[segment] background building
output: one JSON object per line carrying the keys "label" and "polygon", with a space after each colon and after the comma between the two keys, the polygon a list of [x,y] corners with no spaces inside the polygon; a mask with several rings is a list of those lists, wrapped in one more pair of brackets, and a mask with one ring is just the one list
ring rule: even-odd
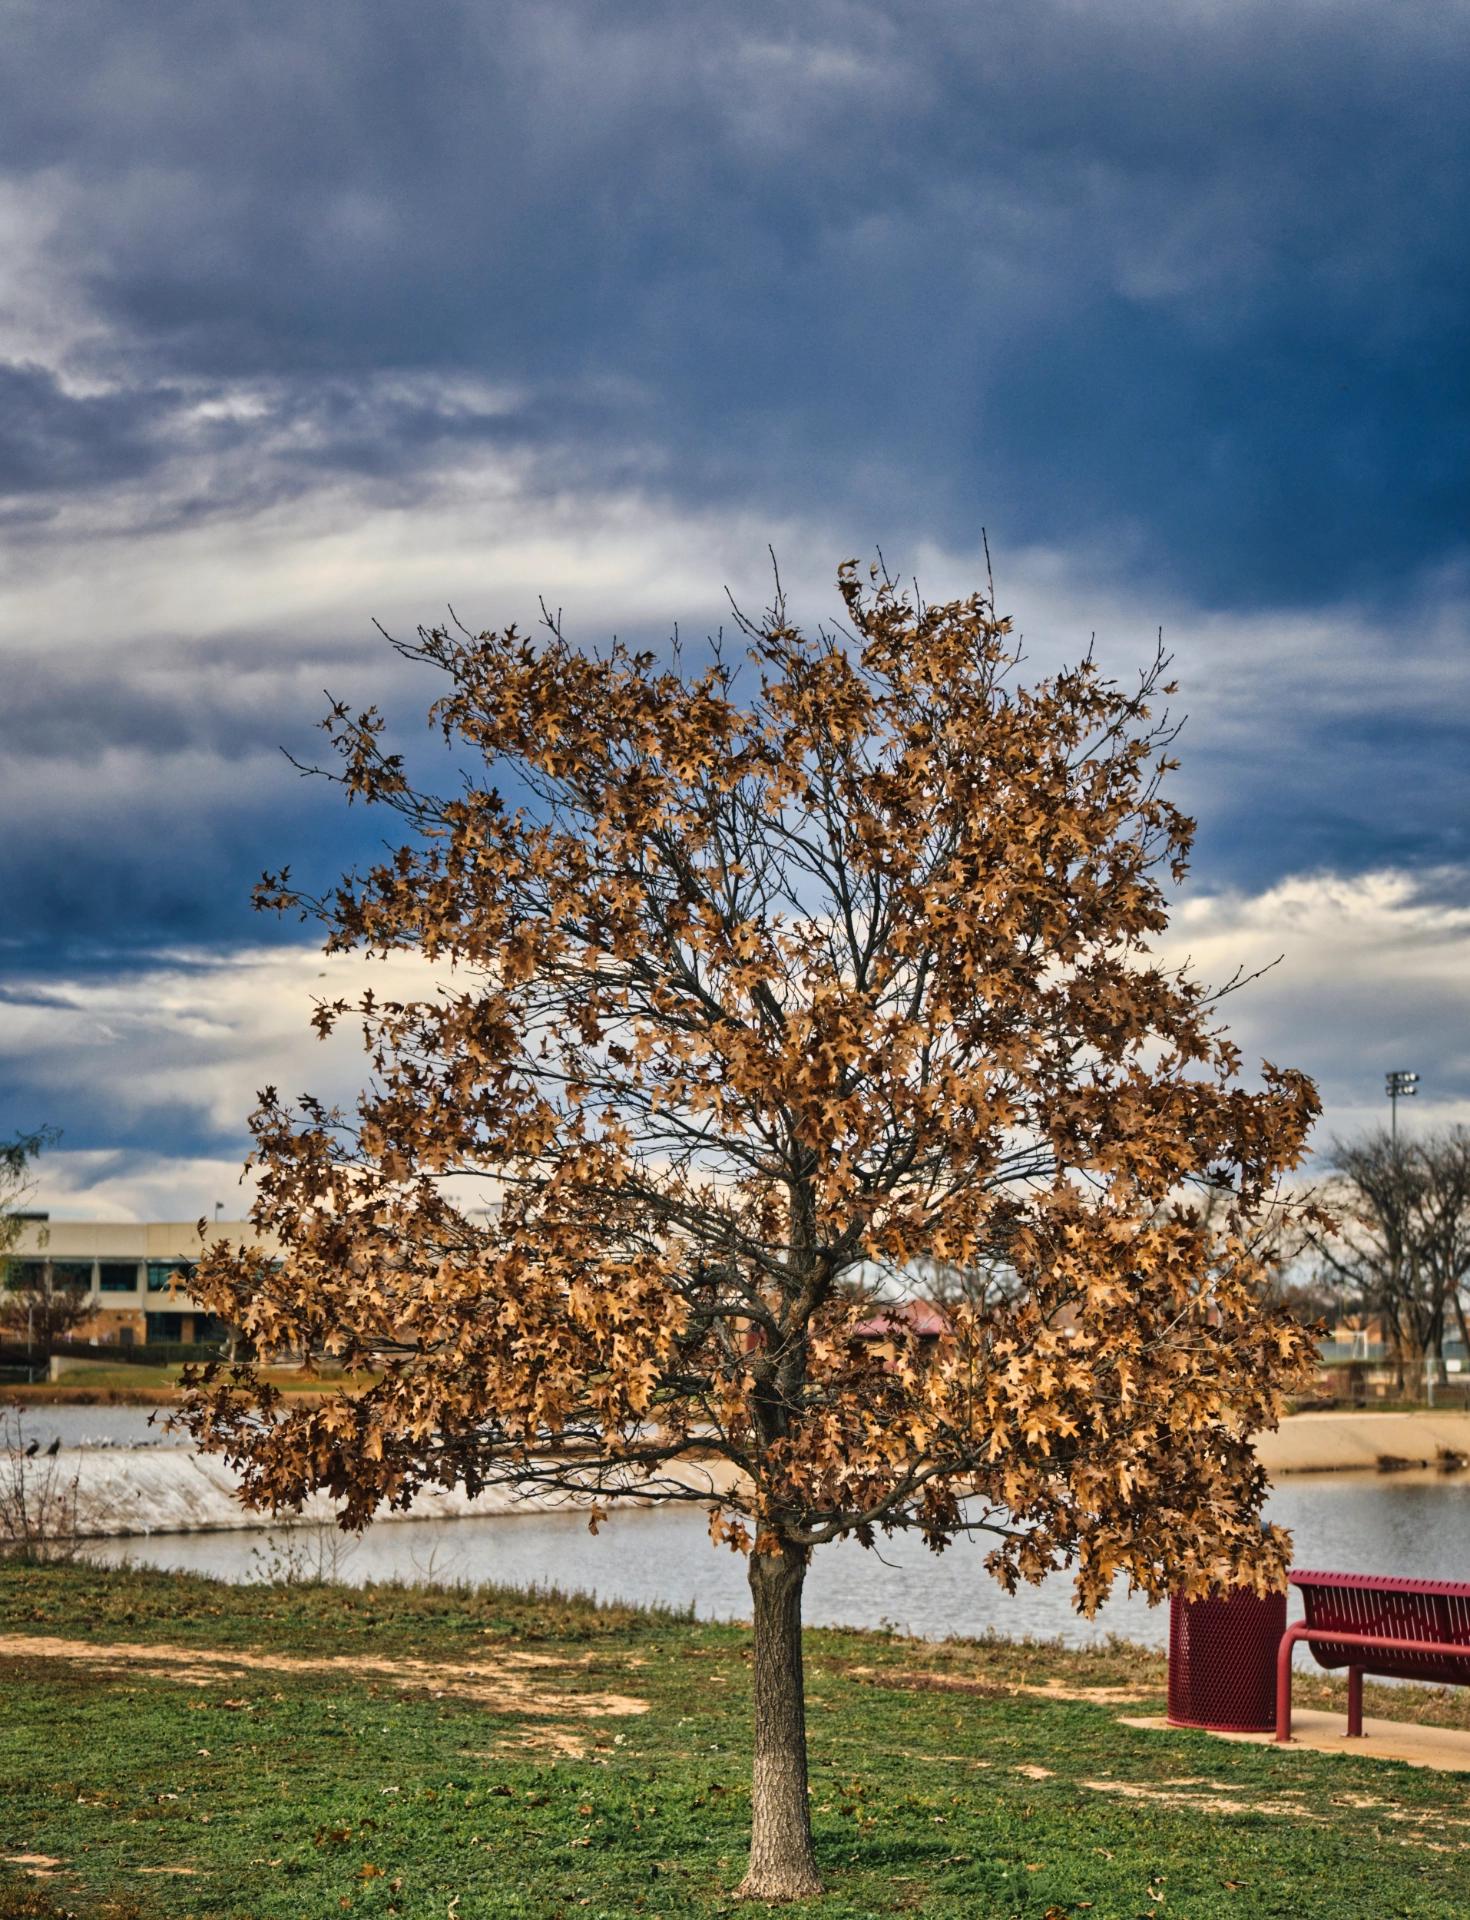
{"label": "background building", "polygon": [[[53,1281],[87,1293],[95,1311],[74,1337],[125,1346],[173,1342],[205,1342],[226,1337],[228,1328],[189,1295],[188,1279],[201,1250],[198,1222],[114,1222],[52,1221],[44,1214],[26,1215],[15,1243],[5,1260],[7,1286],[22,1287],[31,1273],[50,1263]],[[208,1227],[208,1239],[275,1249],[248,1222],[220,1221]]]}

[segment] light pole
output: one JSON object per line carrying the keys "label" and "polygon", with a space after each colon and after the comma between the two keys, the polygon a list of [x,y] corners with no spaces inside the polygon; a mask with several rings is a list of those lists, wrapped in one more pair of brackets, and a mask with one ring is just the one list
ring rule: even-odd
{"label": "light pole", "polygon": [[[1391,1155],[1397,1166],[1397,1131],[1396,1126],[1397,1102],[1400,1097],[1415,1097],[1420,1077],[1418,1073],[1406,1070],[1392,1070],[1385,1075],[1386,1089],[1391,1105]],[[1424,1357],[1424,1375],[1427,1403],[1430,1408],[1434,1408],[1437,1365],[1435,1358],[1426,1346]]]}
{"label": "light pole", "polygon": [[1418,1073],[1405,1070],[1394,1070],[1386,1074],[1386,1091],[1391,1103],[1391,1138],[1393,1149],[1396,1156],[1396,1124],[1397,1102],[1400,1097],[1413,1097],[1417,1091],[1417,1084],[1420,1078]]}

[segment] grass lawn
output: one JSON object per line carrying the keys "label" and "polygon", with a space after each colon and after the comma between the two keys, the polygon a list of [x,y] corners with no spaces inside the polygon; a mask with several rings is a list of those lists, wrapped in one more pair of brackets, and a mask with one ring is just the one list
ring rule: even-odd
{"label": "grass lawn", "polygon": [[[493,1589],[232,1587],[174,1574],[0,1565],[0,1920],[118,1919],[329,1920],[337,1914],[511,1919],[735,1914],[749,1811],[749,1671],[745,1633],[658,1614]],[[815,1821],[828,1896],[801,1909],[839,1920],[861,1915],[1187,1920],[1315,1915],[1354,1920],[1470,1913],[1470,1809],[1465,1776],[1120,1727],[1116,1716],[1159,1707],[1163,1662],[1126,1646],[1085,1654],[998,1642],[926,1644],[874,1633],[811,1631],[807,1653]],[[1369,1710],[1464,1725],[1466,1697],[1369,1690]],[[1324,1703],[1326,1685],[1303,1681],[1299,1701]]]}

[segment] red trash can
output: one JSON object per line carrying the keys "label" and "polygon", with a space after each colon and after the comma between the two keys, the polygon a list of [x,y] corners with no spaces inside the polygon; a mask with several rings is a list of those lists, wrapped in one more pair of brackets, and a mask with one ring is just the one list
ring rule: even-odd
{"label": "red trash can", "polygon": [[1190,1601],[1174,1594],[1170,1607],[1168,1718],[1170,1724],[1236,1732],[1272,1732],[1276,1723],[1276,1656],[1286,1625],[1286,1594],[1259,1595],[1244,1586],[1225,1595]]}

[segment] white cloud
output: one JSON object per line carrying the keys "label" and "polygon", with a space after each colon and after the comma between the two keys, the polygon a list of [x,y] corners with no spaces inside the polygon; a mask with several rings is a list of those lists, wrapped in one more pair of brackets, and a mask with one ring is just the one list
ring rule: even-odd
{"label": "white cloud", "polygon": [[[1470,690],[1456,668],[1470,646],[1470,575],[1452,565],[1425,577],[1412,601],[1387,625],[1381,615],[1357,606],[1246,610],[1202,607],[1184,596],[1124,573],[1131,557],[1111,545],[1094,550],[1029,547],[995,549],[998,609],[1013,616],[1031,659],[1041,669],[1079,658],[1095,635],[1100,661],[1122,677],[1146,660],[1160,631],[1182,686],[1178,706],[1200,716],[1191,732],[1207,731],[1212,745],[1246,753],[1274,744],[1292,711],[1318,722],[1412,717],[1470,705]],[[904,578],[914,572],[930,601],[967,594],[986,578],[983,550],[956,551],[924,542],[911,554],[886,556]]]}
{"label": "white cloud", "polygon": [[50,974],[45,981],[16,987],[0,1022],[0,1057],[24,1062],[33,1085],[74,1102],[83,1097],[104,1125],[133,1140],[148,1116],[188,1114],[204,1135],[244,1138],[244,1122],[259,1089],[275,1084],[287,1098],[309,1092],[329,1102],[348,1099],[362,1082],[361,1027],[350,1022],[325,1042],[308,1025],[315,1000],[355,997],[367,985],[380,997],[407,997],[432,991],[434,976],[424,964],[406,955],[373,962],[356,956],[325,956],[308,946],[284,946],[223,953],[182,952],[160,955],[152,966],[108,976]]}
{"label": "white cloud", "polygon": [[1179,902],[1166,951],[1175,961],[1190,957],[1199,976],[1219,986],[1239,967],[1272,970],[1223,1002],[1221,1013],[1251,1067],[1262,1057],[1309,1072],[1317,1081],[1326,1107],[1316,1143],[1323,1150],[1330,1136],[1387,1124],[1384,1075],[1392,1067],[1421,1071],[1420,1095],[1401,1121],[1408,1128],[1470,1122],[1470,875],[1459,870],[1413,875],[1388,869],[1349,877],[1331,873],[1292,877],[1253,895],[1229,892],[1191,894]]}
{"label": "white cloud", "polygon": [[89,376],[80,363],[106,343],[107,328],[92,312],[82,289],[84,276],[74,263],[64,260],[60,241],[76,211],[77,193],[55,168],[33,171],[23,182],[0,175],[0,256],[5,262],[4,300],[0,307],[0,364],[7,361],[40,366],[58,375],[67,394],[80,395],[106,389],[107,383]]}
{"label": "white cloud", "polygon": [[[356,656],[337,694],[371,700],[396,666],[385,652],[380,671],[360,665],[374,618],[401,635],[453,608],[472,628],[534,622],[540,595],[562,609],[574,644],[601,644],[614,631],[659,641],[677,625],[693,647],[728,617],[724,587],[755,612],[769,599],[768,544],[777,550],[793,615],[808,626],[839,612],[833,581],[841,557],[868,554],[884,529],[836,522],[819,509],[780,517],[726,507],[680,507],[631,485],[554,490],[532,455],[505,451],[468,458],[411,505],[369,480],[324,479],[300,497],[221,517],[145,524],[156,479],[65,505],[48,530],[18,547],[0,581],[0,631],[46,636],[59,653],[104,642],[113,660],[132,652],[138,685],[156,668],[190,695],[201,725],[228,712],[233,694],[214,670],[211,642],[224,644],[233,673],[245,635],[261,635],[251,693],[306,722],[318,716],[323,657]],[[1175,792],[1206,826],[1296,795],[1364,837],[1386,813],[1402,847],[1419,822],[1449,858],[1461,855],[1445,794],[1453,766],[1437,751],[1423,770],[1438,785],[1417,817],[1403,781],[1373,800],[1366,790],[1386,768],[1403,765],[1405,733],[1470,720],[1470,685],[1456,667],[1470,641],[1470,583],[1453,571],[1428,579],[1387,636],[1381,620],[1360,609],[1229,611],[1208,609],[1120,575],[1118,553],[998,548],[998,604],[1016,617],[1033,673],[1079,657],[1094,636],[1105,668],[1126,678],[1150,656],[1160,626],[1182,687],[1175,708],[1188,716]],[[983,555],[921,543],[909,552],[885,551],[889,565],[935,600],[968,593],[985,578]],[[174,771],[210,812],[233,807],[260,770],[181,763]],[[86,805],[85,792],[41,793],[30,765],[4,782],[11,814]],[[142,795],[158,787],[127,760],[95,765],[87,787],[110,809],[117,780]]]}
{"label": "white cloud", "polygon": [[[1294,877],[1258,893],[1193,893],[1179,903],[1165,953],[1217,986],[1237,970],[1280,964],[1224,1003],[1222,1013],[1252,1072],[1260,1058],[1302,1068],[1318,1080],[1327,1109],[1317,1142],[1386,1121],[1381,1075],[1392,1065],[1422,1072],[1421,1097],[1403,1116],[1407,1128],[1470,1120],[1470,913],[1463,871],[1419,878],[1384,870],[1353,878],[1330,874]],[[98,1116],[136,1140],[150,1113],[191,1115],[203,1135],[244,1140],[244,1119],[262,1085],[348,1102],[361,1083],[364,1062],[354,1027],[318,1044],[307,1026],[313,998],[353,993],[369,982],[379,994],[423,993],[433,976],[407,955],[381,964],[294,947],[249,949],[222,956],[171,954],[147,970],[112,979],[52,979],[38,1003],[7,1006],[0,1027],[0,1058],[25,1059],[34,1082],[70,1099],[87,1094]],[[192,1217],[221,1198],[232,1212],[240,1163],[219,1153],[174,1157],[140,1148],[118,1153],[54,1153],[44,1158],[40,1204],[83,1217]]]}
{"label": "white cloud", "polygon": [[49,1212],[53,1219],[111,1222],[188,1221],[214,1217],[217,1202],[221,1206],[220,1219],[233,1220],[247,1216],[254,1192],[253,1182],[242,1174],[242,1156],[175,1156],[103,1150],[72,1152],[63,1147],[47,1153],[38,1165],[38,1191],[27,1204]]}
{"label": "white cloud", "polygon": [[[453,602],[473,625],[497,625],[534,616],[540,594],[565,607],[589,639],[602,640],[621,622],[648,620],[665,627],[706,609],[718,620],[724,582],[768,584],[766,545],[810,553],[812,529],[721,509],[679,512],[635,490],[543,495],[528,456],[507,454],[463,459],[453,475],[407,505],[367,482],[325,481],[302,497],[230,516],[149,527],[144,517],[157,500],[156,476],[134,489],[113,488],[104,501],[70,503],[12,564],[0,588],[0,626],[15,634],[46,632],[60,645],[96,639],[100,608],[106,608],[106,635],[113,649],[175,633],[202,644],[212,636],[254,630],[308,637],[346,633],[356,647],[373,618],[409,631]],[[820,548],[827,608],[836,559],[830,537]]]}
{"label": "white cloud", "polygon": [[[316,420],[294,424],[284,392],[268,382],[184,394],[178,405],[202,418],[161,471],[59,501],[52,519],[15,543],[0,577],[0,632],[43,637],[53,657],[104,651],[141,686],[160,671],[214,722],[231,709],[233,683],[216,673],[213,643],[224,645],[230,674],[258,635],[251,690],[308,721],[318,715],[321,661],[373,646],[372,620],[399,634],[444,617],[449,604],[472,628],[534,622],[540,595],[563,609],[573,643],[600,644],[614,631],[659,641],[677,625],[693,645],[728,617],[724,587],[757,612],[770,596],[768,545],[777,551],[793,616],[808,626],[839,613],[833,578],[843,556],[870,554],[887,530],[815,503],[800,513],[674,502],[628,477],[561,476],[564,451],[462,449],[436,477],[417,476],[411,498],[385,477],[292,471],[290,498],[237,497],[232,462],[253,470],[321,429]],[[1008,547],[997,541],[998,605],[1016,618],[1033,672],[1079,657],[1095,636],[1103,665],[1125,678],[1150,655],[1160,627],[1182,683],[1177,708],[1189,716],[1176,792],[1205,822],[1315,787],[1315,803],[1370,836],[1375,811],[1396,812],[1398,849],[1414,825],[1402,790],[1370,806],[1363,791],[1377,770],[1404,762],[1404,734],[1470,720],[1470,683],[1458,668],[1470,643],[1470,579],[1452,566],[1424,579],[1391,625],[1362,607],[1244,610],[1203,607],[1136,574],[1126,550]],[[128,760],[93,764],[86,790],[73,786],[68,761],[42,792],[35,766],[0,768],[0,790],[10,818],[85,805],[88,790],[109,813],[130,781],[139,799],[156,785]],[[967,594],[985,579],[983,553],[917,541],[909,550],[884,549],[889,565],[934,600]],[[401,388],[417,405],[489,416],[526,398],[508,388],[447,376],[367,382],[368,414]],[[173,769],[207,810],[234,809],[255,772],[188,763]],[[211,444],[206,428],[267,407],[270,418],[243,445]],[[395,664],[384,654],[381,672],[353,667],[346,697],[373,699]],[[1445,855],[1461,856],[1442,796],[1439,817],[1421,816]],[[1437,748],[1424,769],[1444,793],[1453,759]],[[650,475],[659,464],[649,449],[630,449],[634,469]]]}

